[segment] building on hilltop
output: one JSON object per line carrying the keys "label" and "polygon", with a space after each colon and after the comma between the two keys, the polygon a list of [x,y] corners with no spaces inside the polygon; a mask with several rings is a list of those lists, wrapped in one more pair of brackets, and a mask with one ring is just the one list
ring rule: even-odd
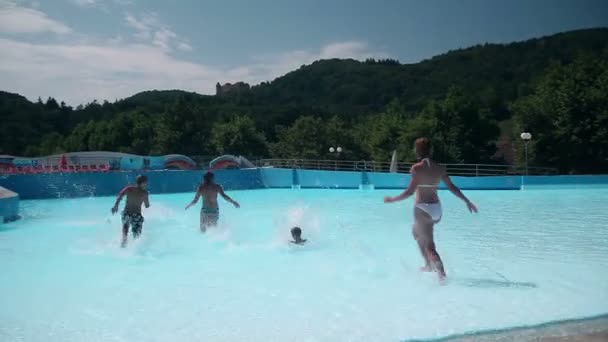
{"label": "building on hilltop", "polygon": [[216,85],[216,96],[224,95],[228,94],[241,93],[246,92],[250,90],[250,85],[247,83],[241,81],[233,84],[229,83],[224,83],[226,84],[222,85],[218,82]]}

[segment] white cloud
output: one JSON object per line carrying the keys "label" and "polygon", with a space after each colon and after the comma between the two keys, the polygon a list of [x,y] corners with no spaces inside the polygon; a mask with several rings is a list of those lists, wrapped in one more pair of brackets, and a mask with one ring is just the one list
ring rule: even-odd
{"label": "white cloud", "polygon": [[180,89],[202,93],[213,94],[216,82],[228,82],[245,81],[253,84],[273,79],[304,64],[323,58],[349,58],[363,59],[369,57],[381,57],[387,55],[380,53],[373,53],[365,43],[353,42],[330,44],[317,51],[300,50],[259,57],[252,63],[230,68],[211,67],[178,59],[163,48],[152,44],[139,44],[125,43],[118,39],[103,43],[51,44],[35,44],[0,38],[0,88],[1,89],[22,94],[33,100],[39,96],[43,98],[50,96],[74,105],[95,100],[110,100],[127,97],[140,91],[154,89]]}
{"label": "white cloud", "polygon": [[17,6],[12,2],[0,2],[0,33],[34,33],[51,32],[59,34],[71,33],[71,29],[64,24],[51,19],[44,13],[36,9]]}
{"label": "white cloud", "polygon": [[134,5],[135,3],[135,1],[133,0],[113,0],[113,3],[117,5],[123,6],[127,6]]}
{"label": "white cloud", "polygon": [[[93,100],[113,100],[130,96],[140,91],[154,89],[180,89],[213,95],[216,83],[243,81],[253,84],[273,79],[304,64],[308,64],[318,59],[333,58],[347,58],[362,59],[370,57],[386,57],[384,53],[374,53],[366,43],[354,41],[329,44],[317,51],[297,50],[258,56],[248,63],[231,68],[213,67],[180,59],[172,54],[175,49],[186,51],[192,50],[190,43],[161,22],[155,12],[137,16],[127,13],[124,20],[135,32],[130,36],[119,35],[102,41],[76,33],[65,35],[72,32],[68,26],[47,17],[45,13],[29,8],[20,7],[11,2],[0,0],[0,32],[17,33],[50,32],[61,34],[63,43],[32,43],[10,36],[0,37],[0,89],[22,94],[32,100],[51,96],[73,105],[89,102]],[[105,0],[78,0],[85,4],[98,4]]]}
{"label": "white cloud", "polygon": [[189,43],[182,41],[178,43],[177,48],[180,50],[185,51],[189,51],[193,50],[192,46]]}
{"label": "white cloud", "polygon": [[171,40],[177,37],[175,33],[168,29],[163,27],[154,33],[153,44],[163,49],[164,50],[168,50],[170,49],[169,45]]}
{"label": "white cloud", "polygon": [[146,39],[150,37],[153,26],[157,26],[159,23],[157,15],[151,13],[140,16],[140,18],[136,18],[133,14],[127,13],[125,16],[126,25],[134,29],[135,29],[140,38]]}
{"label": "white cloud", "polygon": [[298,68],[303,65],[322,59],[338,58],[343,59],[349,58],[359,60],[364,60],[368,58],[386,58],[391,56],[388,53],[372,50],[368,44],[358,41],[350,41],[327,44],[318,51],[300,50],[296,50],[274,54],[258,56],[256,62],[244,69],[236,69],[237,74],[244,79],[249,79],[256,82],[269,81],[276,77]]}
{"label": "white cloud", "polygon": [[98,4],[98,1],[96,0],[70,0],[70,1],[79,6],[84,7],[94,6],[94,5]]}
{"label": "white cloud", "polygon": [[326,46],[321,50],[320,55],[321,58],[350,58],[354,56],[361,59],[362,58],[374,57],[374,55],[370,53],[369,46],[362,42],[353,41],[349,42],[345,42],[330,44]]}
{"label": "white cloud", "polygon": [[134,5],[134,1],[130,0],[111,0],[113,1],[105,0],[68,0],[72,3],[78,6],[83,7],[93,7],[104,6],[110,4],[118,5],[119,6],[123,6]]}
{"label": "white cloud", "polygon": [[208,92],[213,89],[212,85],[222,78],[217,70],[209,69],[202,65],[179,60],[167,55],[164,50],[154,46],[113,43],[95,45],[91,44],[75,45],[45,44],[33,44],[0,38],[0,49],[5,52],[0,55],[0,89],[21,93],[32,99],[49,96],[53,96],[72,104],[76,104],[97,99],[106,99],[111,100],[128,96],[139,91],[158,88],[176,88]]}
{"label": "white cloud", "polygon": [[156,13],[151,12],[136,16],[130,13],[125,13],[125,22],[127,26],[135,30],[133,37],[143,42],[148,42],[164,50],[170,51],[174,48],[184,51],[188,51],[192,50],[192,46],[179,36],[167,26],[162,23]]}

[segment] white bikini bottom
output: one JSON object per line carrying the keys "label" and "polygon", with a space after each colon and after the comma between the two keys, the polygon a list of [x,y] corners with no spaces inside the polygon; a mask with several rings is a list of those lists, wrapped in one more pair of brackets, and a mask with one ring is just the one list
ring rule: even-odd
{"label": "white bikini bottom", "polygon": [[437,221],[441,219],[442,215],[442,209],[441,204],[442,203],[439,202],[435,203],[418,203],[414,206],[420,209],[429,215],[433,221]]}

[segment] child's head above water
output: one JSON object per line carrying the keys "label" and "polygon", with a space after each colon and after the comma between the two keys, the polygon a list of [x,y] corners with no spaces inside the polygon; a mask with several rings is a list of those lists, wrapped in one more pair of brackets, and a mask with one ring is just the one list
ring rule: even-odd
{"label": "child's head above water", "polygon": [[294,240],[292,243],[298,244],[302,244],[307,241],[306,240],[301,238],[302,231],[300,227],[293,227],[291,230],[291,234]]}

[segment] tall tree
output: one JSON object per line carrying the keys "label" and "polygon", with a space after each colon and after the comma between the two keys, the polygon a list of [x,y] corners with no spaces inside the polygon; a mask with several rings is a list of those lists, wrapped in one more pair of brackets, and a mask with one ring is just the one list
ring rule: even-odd
{"label": "tall tree", "polygon": [[[543,166],[557,166],[561,172],[576,172],[580,173],[605,172],[608,168],[608,65],[606,59],[582,55],[569,65],[555,65],[549,68],[530,96],[520,99],[513,104],[512,109],[515,114],[515,134],[525,131],[532,133],[533,141],[530,157],[532,163]],[[520,162],[523,154],[519,152]]]}
{"label": "tall tree", "polygon": [[264,136],[261,132],[256,129],[254,121],[250,117],[238,115],[227,121],[214,124],[211,139],[212,144],[216,151],[221,154],[228,154],[243,155],[247,157],[268,157],[268,145]]}
{"label": "tall tree", "polygon": [[179,153],[193,156],[208,155],[213,152],[213,148],[210,142],[210,134],[213,121],[212,117],[206,117],[201,107],[183,97],[179,97],[173,105],[168,105],[160,116],[156,129],[156,145],[155,152],[161,154]]}
{"label": "tall tree", "polygon": [[490,119],[488,111],[458,88],[451,88],[444,99],[437,101],[432,101],[423,111],[421,115],[431,126],[429,138],[433,141],[435,158],[444,162],[457,163],[474,163],[490,161],[496,150],[496,143],[499,133],[497,123]]}
{"label": "tall tree", "polygon": [[379,114],[369,116],[357,125],[357,134],[363,150],[369,155],[371,159],[378,161],[389,161],[393,150],[397,148],[399,144],[399,139],[402,130],[406,122],[405,118],[399,113],[384,112]]}
{"label": "tall tree", "polygon": [[311,159],[328,157],[327,150],[329,146],[323,120],[320,118],[312,116],[303,116],[296,120],[293,125],[288,128],[279,129],[278,136],[278,141],[271,146],[273,156],[280,158],[292,158]]}

